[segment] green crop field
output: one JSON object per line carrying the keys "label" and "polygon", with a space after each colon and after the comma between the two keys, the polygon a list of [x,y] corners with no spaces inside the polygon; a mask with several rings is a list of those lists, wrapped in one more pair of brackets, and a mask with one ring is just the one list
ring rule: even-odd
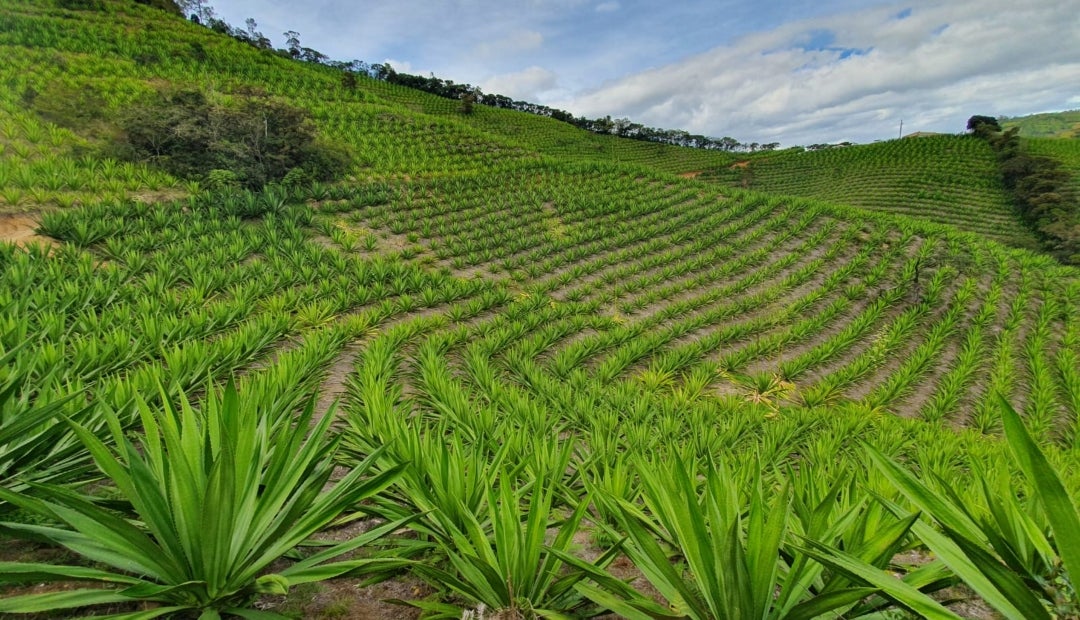
{"label": "green crop field", "polygon": [[[465,116],[456,102],[367,78],[346,89],[337,70],[283,59],[144,6],[117,0],[74,12],[70,3],[20,0],[0,11],[0,79],[0,192],[9,223],[33,218],[38,241],[0,242],[0,611],[13,617],[468,618],[1044,618],[1077,616],[1080,520],[1073,501],[1080,489],[1080,270],[999,242],[1027,243],[1010,215],[984,144],[962,137],[928,138],[811,153],[775,153],[751,158],[751,190],[679,175],[694,173],[739,185],[734,156],[589,134],[554,120],[482,107]],[[341,182],[224,190],[99,155],[111,124],[134,101],[164,84],[230,96],[259,89],[310,111],[319,135],[349,149],[352,166]],[[29,93],[78,92],[101,102],[100,116],[65,129],[37,111]]]}
{"label": "green crop field", "polygon": [[1071,198],[1075,204],[1080,204],[1080,139],[1067,139],[1033,138],[1023,141],[1024,147],[1033,154],[1049,157],[1061,163],[1063,168],[1070,176],[1070,181],[1066,186],[1072,193]]}
{"label": "green crop field", "polygon": [[744,162],[710,171],[703,177],[767,192],[809,197],[876,210],[903,214],[957,227],[1017,247],[1032,249],[1037,246],[1035,239],[1019,222],[1009,203],[1007,195],[997,173],[994,154],[986,143],[969,136],[943,136],[911,137],[879,143],[803,152],[792,150],[754,155]]}
{"label": "green crop field", "polygon": [[1026,138],[1073,138],[1080,137],[1080,109],[1060,112],[1037,114],[1021,117],[1001,119],[1001,125],[1005,130],[1014,127],[1019,128],[1020,135]]}
{"label": "green crop field", "polygon": [[13,2],[0,16],[0,45],[10,59],[0,71],[7,86],[0,95],[0,210],[14,212],[54,206],[67,207],[103,198],[168,197],[199,189],[197,183],[185,183],[157,171],[129,163],[86,156],[94,139],[46,121],[26,109],[27,93],[67,100],[60,110],[91,126],[101,119],[79,117],[79,106],[86,102],[100,103],[106,117],[121,115],[126,106],[164,81],[177,88],[204,86],[210,78],[215,89],[226,92],[256,88],[303,104],[317,120],[321,135],[350,145],[359,164],[357,176],[369,178],[408,174],[441,175],[548,156],[566,160],[607,160],[647,166],[671,172],[694,172],[732,160],[729,154],[634,141],[587,133],[558,121],[482,106],[469,118],[459,114],[457,102],[371,79],[362,79],[359,90],[347,90],[340,84],[340,71],[318,66],[295,67],[293,61],[269,55],[195,25],[179,22],[165,24],[134,8],[107,4],[109,11],[82,11],[78,20],[62,9],[43,9],[37,3]]}

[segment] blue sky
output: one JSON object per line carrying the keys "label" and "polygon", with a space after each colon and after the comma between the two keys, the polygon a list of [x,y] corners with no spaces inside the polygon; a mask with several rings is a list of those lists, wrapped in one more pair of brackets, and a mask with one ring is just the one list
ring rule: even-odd
{"label": "blue sky", "polygon": [[971,114],[1014,115],[1080,107],[1080,0],[959,0],[951,2],[881,2],[870,0],[779,1],[507,0],[398,0],[389,2],[210,0],[220,16],[237,26],[249,17],[280,47],[284,30],[299,30],[302,44],[336,58],[391,63],[396,69],[480,85],[484,90],[563,108],[580,115],[626,117],[646,124],[750,141],[801,144],[847,140],[862,142],[895,137],[902,119],[906,131],[960,131]]}

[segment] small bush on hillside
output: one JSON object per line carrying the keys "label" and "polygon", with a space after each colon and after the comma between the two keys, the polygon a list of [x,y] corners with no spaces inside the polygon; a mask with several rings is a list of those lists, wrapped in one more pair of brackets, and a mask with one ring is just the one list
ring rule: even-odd
{"label": "small bush on hillside", "polygon": [[230,101],[212,101],[199,91],[185,90],[159,96],[141,105],[133,106],[121,120],[122,132],[117,143],[119,155],[132,160],[149,162],[177,176],[202,180],[215,170],[231,171],[241,186],[255,188],[281,180],[292,170],[300,168],[313,180],[331,180],[343,174],[349,163],[348,154],[341,149],[318,140],[309,113],[279,100],[257,94],[240,96]]}
{"label": "small bush on hillside", "polygon": [[209,189],[216,191],[225,191],[235,189],[239,189],[240,185],[239,180],[236,174],[229,170],[214,169],[207,174],[206,185]]}
{"label": "small bush on hillside", "polygon": [[282,180],[282,185],[289,187],[297,187],[307,185],[312,182],[311,176],[307,171],[302,168],[294,168],[288,172]]}

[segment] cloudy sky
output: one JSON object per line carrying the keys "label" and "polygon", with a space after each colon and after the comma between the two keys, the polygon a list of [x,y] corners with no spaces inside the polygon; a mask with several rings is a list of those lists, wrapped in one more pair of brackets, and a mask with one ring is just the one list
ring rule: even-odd
{"label": "cloudy sky", "polygon": [[484,90],[566,109],[577,115],[624,117],[649,125],[758,142],[780,142],[787,145],[848,140],[863,142],[896,137],[902,119],[904,131],[960,131],[971,114],[1010,115],[1080,108],[1080,0],[957,0],[948,2],[855,0],[665,0],[367,0],[210,0],[220,16],[236,26],[251,16],[278,47],[284,45],[284,30],[299,30],[301,43],[335,59],[390,63],[395,69],[480,85]]}

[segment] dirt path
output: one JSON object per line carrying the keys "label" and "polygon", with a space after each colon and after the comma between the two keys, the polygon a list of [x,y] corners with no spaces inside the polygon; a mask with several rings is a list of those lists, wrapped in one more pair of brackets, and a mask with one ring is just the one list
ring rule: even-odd
{"label": "dirt path", "polygon": [[318,393],[315,414],[313,422],[321,419],[329,412],[331,407],[343,397],[347,389],[347,378],[353,372],[356,361],[362,351],[362,338],[346,345],[330,365],[325,378],[320,386]]}

